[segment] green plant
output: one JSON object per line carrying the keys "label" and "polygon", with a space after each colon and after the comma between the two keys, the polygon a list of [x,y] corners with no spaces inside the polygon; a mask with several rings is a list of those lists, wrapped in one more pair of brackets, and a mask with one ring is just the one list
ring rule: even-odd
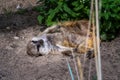
{"label": "green plant", "polygon": [[92,76],[92,80],[97,80],[97,75],[93,75],[95,76]]}
{"label": "green plant", "polygon": [[20,9],[15,12],[18,14],[23,14],[27,12],[27,9]]}
{"label": "green plant", "polygon": [[106,0],[102,1],[102,8],[100,16],[101,18],[100,22],[101,20],[100,25],[100,31],[102,40],[110,40],[115,38],[117,34],[118,30],[119,32],[120,26],[120,22],[119,24],[120,20],[120,6],[119,8],[120,4],[120,0]]}
{"label": "green plant", "polygon": [[9,9],[3,8],[3,10],[4,14],[8,16],[12,14],[12,11]]}
{"label": "green plant", "polygon": [[47,25],[48,26],[49,26],[54,23],[58,21],[71,20],[81,19],[84,18],[88,18],[89,14],[89,8],[88,4],[89,6],[89,2],[90,1],[86,0],[83,2],[83,0],[75,0],[77,1],[71,0],[40,0],[41,3],[42,1],[42,5],[38,7],[36,7],[33,9],[40,12],[40,15],[38,16],[38,20],[40,24],[43,23]]}

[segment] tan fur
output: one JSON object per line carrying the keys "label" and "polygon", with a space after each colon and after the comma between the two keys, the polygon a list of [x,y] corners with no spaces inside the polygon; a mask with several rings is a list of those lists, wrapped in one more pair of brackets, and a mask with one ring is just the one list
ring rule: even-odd
{"label": "tan fur", "polygon": [[[50,45],[56,46],[58,44],[66,48],[65,49],[64,51],[63,49],[63,52],[68,50],[72,50],[70,49],[75,50],[73,51],[79,54],[84,53],[85,53],[90,50],[93,50],[93,37],[92,30],[93,29],[89,30],[89,35],[87,45],[88,46],[87,49],[85,49],[86,45],[86,38],[88,30],[88,21],[86,20],[82,20],[78,21],[68,21],[59,23],[56,25],[50,27],[46,29],[46,30],[39,34],[38,35],[36,38],[40,38],[42,35],[46,34],[47,38],[49,37],[51,39],[47,40],[52,44]],[[28,46],[33,46],[31,45],[26,46],[28,47],[29,51],[29,53],[30,51],[32,55],[33,54],[31,50],[30,50],[31,48]]]}

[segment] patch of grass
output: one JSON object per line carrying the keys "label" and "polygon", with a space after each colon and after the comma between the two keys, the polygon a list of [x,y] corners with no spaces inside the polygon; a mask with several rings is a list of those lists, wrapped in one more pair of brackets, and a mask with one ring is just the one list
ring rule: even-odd
{"label": "patch of grass", "polygon": [[12,11],[9,9],[3,8],[3,11],[6,16],[8,16],[12,14]]}
{"label": "patch of grass", "polygon": [[20,10],[16,11],[16,14],[21,14],[21,15],[27,12],[27,9],[18,9]]}
{"label": "patch of grass", "polygon": [[97,75],[94,75],[92,78],[92,80],[97,80]]}

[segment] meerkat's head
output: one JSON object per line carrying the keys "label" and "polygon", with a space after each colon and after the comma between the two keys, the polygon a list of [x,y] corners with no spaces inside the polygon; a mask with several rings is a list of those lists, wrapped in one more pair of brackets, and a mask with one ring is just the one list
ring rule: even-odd
{"label": "meerkat's head", "polygon": [[52,45],[46,34],[43,34],[45,35],[34,37],[32,39],[32,41],[31,39],[27,45],[27,54],[33,56],[40,56],[49,54],[54,46]]}

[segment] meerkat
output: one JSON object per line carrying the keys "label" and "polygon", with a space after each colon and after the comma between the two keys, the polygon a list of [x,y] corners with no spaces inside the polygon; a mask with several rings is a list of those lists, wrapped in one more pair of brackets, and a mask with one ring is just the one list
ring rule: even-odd
{"label": "meerkat", "polygon": [[[47,55],[48,54],[57,53],[59,52],[66,55],[71,55],[72,51],[77,54],[82,54],[87,53],[89,54],[89,58],[90,58],[94,57],[90,55],[93,50],[93,39],[92,30],[93,29],[89,30],[89,34],[87,43],[86,42],[87,35],[88,31],[88,21],[86,20],[80,20],[78,21],[71,21],[61,22],[57,24],[50,27],[49,27],[42,32],[38,34],[39,35],[34,37],[28,42],[27,47],[27,54],[33,56]],[[87,45],[87,49],[86,50],[86,45]]]}

